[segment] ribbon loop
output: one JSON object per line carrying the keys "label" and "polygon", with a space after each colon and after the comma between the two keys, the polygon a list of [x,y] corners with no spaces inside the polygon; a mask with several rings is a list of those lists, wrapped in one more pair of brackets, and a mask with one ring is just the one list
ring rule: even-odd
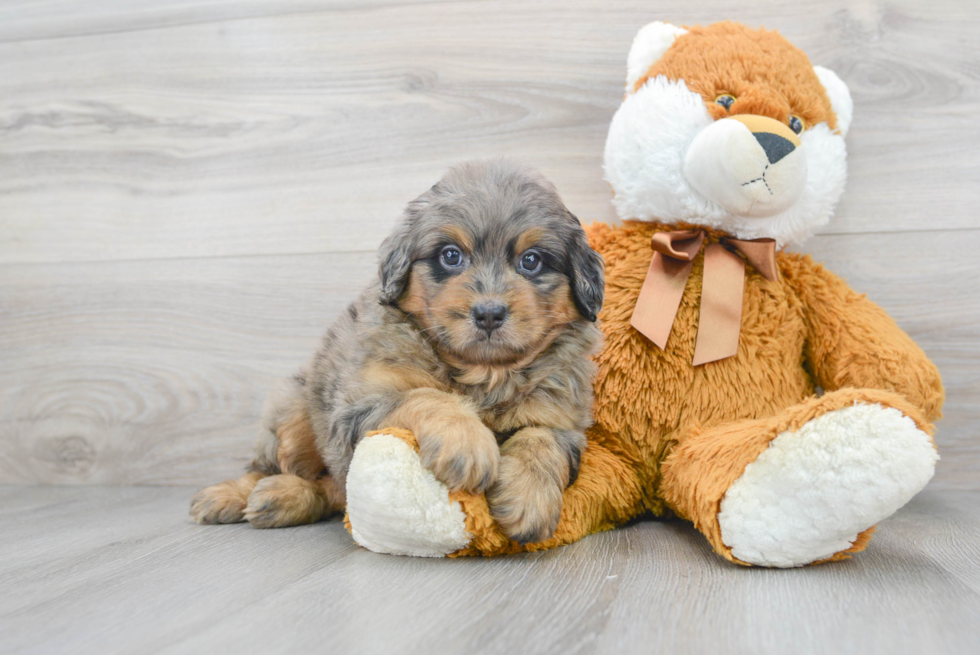
{"label": "ribbon loop", "polygon": [[778,268],[776,262],[775,249],[776,243],[774,239],[768,238],[749,240],[741,240],[730,238],[723,238],[722,242],[732,244],[762,276],[771,281],[777,281],[779,277]]}
{"label": "ribbon loop", "polygon": [[688,231],[660,232],[653,236],[651,244],[654,251],[671,258],[690,262],[694,260],[701,249],[706,235],[702,230],[690,230]]}
{"label": "ribbon loop", "polygon": [[[724,246],[730,246],[742,255],[762,276],[771,281],[779,280],[775,254],[775,241],[771,239],[740,240],[724,236],[720,243],[708,245],[705,249],[699,325],[693,361],[695,366],[737,355],[741,316],[745,263],[739,255]],[[631,318],[631,325],[661,348],[665,348],[695,259],[701,250],[707,235],[703,230],[657,232],[650,243],[654,253]]]}

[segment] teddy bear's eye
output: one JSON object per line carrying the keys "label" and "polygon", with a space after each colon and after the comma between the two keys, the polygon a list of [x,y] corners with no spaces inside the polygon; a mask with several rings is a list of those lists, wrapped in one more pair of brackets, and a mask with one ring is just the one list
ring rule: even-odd
{"label": "teddy bear's eye", "polygon": [[794,133],[799,134],[804,130],[805,124],[802,119],[795,115],[791,115],[788,123],[790,128]]}
{"label": "teddy bear's eye", "polygon": [[722,106],[727,110],[729,110],[735,101],[735,97],[729,94],[722,94],[717,97],[715,101],[718,104]]}

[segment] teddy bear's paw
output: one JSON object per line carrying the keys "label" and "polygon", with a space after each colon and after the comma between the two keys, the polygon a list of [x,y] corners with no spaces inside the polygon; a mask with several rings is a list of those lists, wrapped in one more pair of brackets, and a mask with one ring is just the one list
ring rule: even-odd
{"label": "teddy bear's paw", "polygon": [[347,477],[347,510],[352,536],[358,544],[374,552],[416,556],[441,557],[466,547],[473,537],[466,532],[465,515],[459,503],[450,500],[448,487],[422,466],[418,453],[404,441],[388,434],[377,434],[364,439],[356,448]]}
{"label": "teddy bear's paw", "polygon": [[851,547],[859,534],[894,513],[923,488],[933,475],[938,455],[930,437],[899,410],[876,404],[857,404],[826,413],[805,423],[798,431],[781,433],[730,487],[721,503],[718,518],[723,542],[730,548],[733,556],[747,563],[775,567],[794,567],[826,559]]}

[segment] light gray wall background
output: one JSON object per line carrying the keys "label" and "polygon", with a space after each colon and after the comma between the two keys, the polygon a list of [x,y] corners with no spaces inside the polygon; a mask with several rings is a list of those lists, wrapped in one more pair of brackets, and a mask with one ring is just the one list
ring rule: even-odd
{"label": "light gray wall background", "polygon": [[600,167],[606,128],[621,99],[626,55],[635,30],[654,18],[688,25],[729,17],[778,30],[849,83],[855,102],[848,189],[832,224],[804,246],[889,311],[939,365],[949,394],[938,437],[943,458],[934,486],[980,490],[980,260],[980,111],[977,4],[970,1],[756,1],[409,2],[276,0],[108,1],[11,0],[0,4],[0,483],[131,484],[205,484],[236,474],[247,462],[260,406],[273,380],[292,371],[310,354],[323,330],[374,272],[376,247],[405,204],[457,160],[500,153],[526,159],[554,180],[570,208],[586,222],[615,220]]}

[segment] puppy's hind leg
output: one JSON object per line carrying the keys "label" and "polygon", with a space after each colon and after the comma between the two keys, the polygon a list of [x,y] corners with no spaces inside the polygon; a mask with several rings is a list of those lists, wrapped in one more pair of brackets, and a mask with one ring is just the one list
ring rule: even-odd
{"label": "puppy's hind leg", "polygon": [[311,458],[312,434],[308,429],[308,421],[303,421],[302,387],[305,383],[305,377],[301,375],[284,381],[271,395],[265,406],[254,458],[247,474],[236,480],[230,480],[202,489],[195,494],[191,502],[190,515],[197,523],[216,524],[243,522],[249,497],[256,485],[261,479],[281,472],[279,457],[285,457],[291,472],[314,478],[321,474],[322,464],[315,452]]}
{"label": "puppy's hind leg", "polygon": [[264,478],[257,483],[249,498],[243,515],[252,526],[260,528],[277,528],[316,522],[344,509],[346,502],[344,489],[326,472],[323,461],[316,447],[315,434],[306,411],[299,409],[288,416],[282,417],[276,431],[277,448],[276,455],[278,467],[283,473]]}
{"label": "puppy's hind leg", "polygon": [[259,481],[249,497],[247,506],[244,511],[244,516],[254,528],[278,528],[317,522],[344,509],[346,502],[345,492],[331,476],[325,476],[312,481],[293,474],[281,474],[267,477]]}
{"label": "puppy's hind leg", "polygon": [[197,523],[208,524],[223,524],[240,522],[245,520],[244,514],[248,499],[256,484],[267,474],[253,470],[237,480],[230,480],[202,489],[195,494],[191,502],[190,515]]}

